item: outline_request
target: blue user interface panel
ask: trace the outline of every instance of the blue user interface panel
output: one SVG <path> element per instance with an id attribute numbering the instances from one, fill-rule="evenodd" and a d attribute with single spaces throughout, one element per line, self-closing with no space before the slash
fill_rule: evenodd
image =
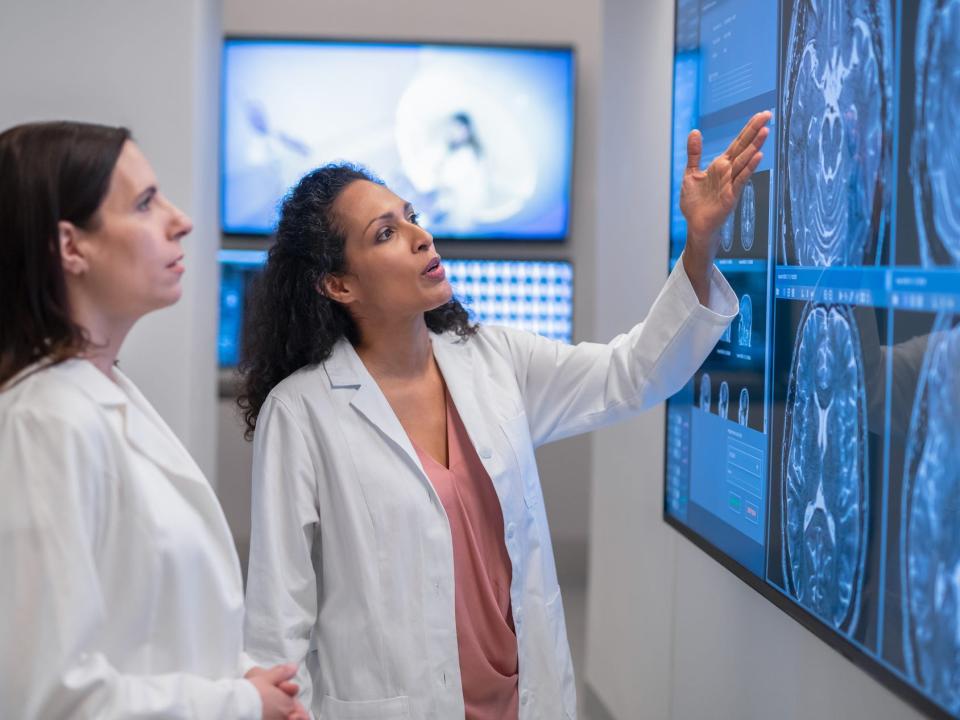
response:
<path id="1" fill-rule="evenodd" d="M 499 325 L 531 331 L 561 342 L 571 343 L 573 330 L 573 265 L 567 260 L 476 260 L 443 258 L 442 263 L 454 293 L 471 315 L 471 319 L 482 324 Z M 219 252 L 221 275 L 220 315 L 218 346 L 219 366 L 235 367 L 239 361 L 244 309 L 250 284 L 261 270 L 266 260 L 267 252 L 262 250 L 225 249 Z"/>
<path id="2" fill-rule="evenodd" d="M 560 240 L 567 238 L 573 150 L 574 64 L 572 49 L 397 43 L 228 39 L 224 47 L 221 129 L 222 222 L 225 233 L 269 235 L 275 228 L 280 199 L 305 173 L 326 163 L 345 160 L 366 166 L 400 196 L 414 204 L 424 226 L 439 239 Z"/>
<path id="3" fill-rule="evenodd" d="M 686 134 L 696 126 L 704 133 L 705 164 L 722 151 L 754 111 L 772 109 L 774 116 L 765 157 L 721 233 L 717 264 L 740 299 L 740 313 L 688 386 L 667 403 L 666 518 L 756 588 L 931 716 L 960 718 L 960 112 L 960 0 L 837 0 L 813 3 L 802 0 L 677 0 L 670 262 L 677 263 L 686 238 L 678 201 L 686 158 Z"/>

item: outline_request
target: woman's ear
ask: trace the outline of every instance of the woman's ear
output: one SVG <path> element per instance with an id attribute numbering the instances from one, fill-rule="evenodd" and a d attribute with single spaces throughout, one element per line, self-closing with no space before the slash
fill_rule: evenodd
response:
<path id="1" fill-rule="evenodd" d="M 328 274 L 323 275 L 318 281 L 317 289 L 320 294 L 332 300 L 344 305 L 348 305 L 355 301 L 355 296 L 351 289 L 350 284 L 344 275 Z"/>
<path id="2" fill-rule="evenodd" d="M 64 272 L 68 275 L 80 277 L 89 270 L 89 264 L 81 249 L 79 239 L 80 230 L 72 223 L 67 221 L 58 221 L 58 236 L 61 261 Z"/>

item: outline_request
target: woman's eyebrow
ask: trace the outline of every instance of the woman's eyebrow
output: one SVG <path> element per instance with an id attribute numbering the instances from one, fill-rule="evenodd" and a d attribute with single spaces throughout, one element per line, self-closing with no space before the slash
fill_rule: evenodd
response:
<path id="1" fill-rule="evenodd" d="M 395 218 L 397 214 L 392 210 L 372 219 L 365 228 L 364 232 L 377 221 Z M 406 202 L 403 209 L 403 215 L 407 214 L 414 208 L 410 202 Z"/>

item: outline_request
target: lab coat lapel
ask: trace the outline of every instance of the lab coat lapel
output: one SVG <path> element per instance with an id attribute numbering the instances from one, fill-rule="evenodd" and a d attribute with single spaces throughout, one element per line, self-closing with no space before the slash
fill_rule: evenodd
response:
<path id="1" fill-rule="evenodd" d="M 425 479 L 427 478 L 416 452 L 407 434 L 383 393 L 360 359 L 352 345 L 342 338 L 335 347 L 331 356 L 324 364 L 332 388 L 354 392 L 349 401 L 351 406 L 363 415 L 373 426 L 406 455 Z"/>
<path id="2" fill-rule="evenodd" d="M 469 341 L 464 341 L 451 334 L 433 335 L 434 355 L 445 381 L 447 389 L 467 432 L 485 467 L 491 476 L 495 475 L 497 469 L 496 456 L 489 437 L 488 424 L 484 417 L 480 404 L 483 385 L 478 373 L 482 372 L 482 367 L 475 367 L 472 349 Z"/>
<path id="3" fill-rule="evenodd" d="M 229 526 L 212 487 L 199 467 L 177 437 L 135 385 L 123 373 L 115 369 L 117 384 L 124 390 L 130 405 L 135 406 L 137 411 L 132 412 L 128 405 L 124 414 L 124 428 L 129 443 L 163 470 L 170 482 L 205 519 L 212 526 L 219 527 L 215 542 L 226 566 L 230 566 L 239 586 L 243 586 L 241 569 Z"/>
<path id="4" fill-rule="evenodd" d="M 170 475 L 191 479 L 207 485 L 204 475 L 187 451 L 139 390 L 124 374 L 115 369 L 118 384 L 122 387 L 139 412 L 125 411 L 124 416 L 124 427 L 127 439 L 134 447 Z"/>
<path id="5" fill-rule="evenodd" d="M 116 367 L 113 371 L 116 382 L 111 381 L 90 362 L 76 357 L 51 369 L 64 373 L 84 392 L 101 406 L 114 408 L 122 414 L 124 433 L 130 444 L 169 474 L 200 481 L 206 484 L 204 476 L 187 452 L 135 385 Z M 129 404 L 134 404 L 140 412 L 130 412 Z"/>

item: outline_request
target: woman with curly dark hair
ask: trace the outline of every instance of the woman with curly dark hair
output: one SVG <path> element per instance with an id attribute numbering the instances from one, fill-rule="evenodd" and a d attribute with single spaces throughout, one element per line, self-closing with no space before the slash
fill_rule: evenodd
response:
<path id="1" fill-rule="evenodd" d="M 759 113 L 705 172 L 699 168 L 703 140 L 691 133 L 681 204 L 689 225 L 686 249 L 644 322 L 607 344 L 562 345 L 533 334 L 500 327 L 472 326 L 452 292 L 430 234 L 419 225 L 413 208 L 362 170 L 348 165 L 325 166 L 305 176 L 284 200 L 275 244 L 253 295 L 244 343 L 244 391 L 240 403 L 254 438 L 253 521 L 247 595 L 246 650 L 264 664 L 288 657 L 305 661 L 298 674 L 302 702 L 324 719 L 352 718 L 572 718 L 575 714 L 574 682 L 547 521 L 533 447 L 628 418 L 666 398 L 686 383 L 737 313 L 737 298 L 713 264 L 721 226 L 760 159 L 770 113 Z"/>

